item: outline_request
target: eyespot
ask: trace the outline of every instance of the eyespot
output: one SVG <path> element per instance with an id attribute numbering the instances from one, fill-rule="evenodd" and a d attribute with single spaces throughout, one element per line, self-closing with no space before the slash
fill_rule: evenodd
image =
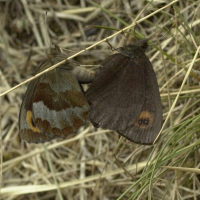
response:
<path id="1" fill-rule="evenodd" d="M 134 126 L 136 126 L 143 129 L 146 129 L 152 126 L 152 125 L 154 118 L 153 114 L 147 111 L 142 111 L 137 120 L 135 121 Z"/>

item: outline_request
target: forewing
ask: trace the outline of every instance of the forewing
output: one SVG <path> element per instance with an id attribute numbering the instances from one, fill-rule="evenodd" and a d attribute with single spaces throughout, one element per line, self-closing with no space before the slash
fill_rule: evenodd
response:
<path id="1" fill-rule="evenodd" d="M 144 105 L 145 94 L 145 90 L 143 89 L 146 85 L 145 80 L 145 73 L 144 66 L 140 66 L 136 63 L 130 58 L 121 54 L 114 54 L 101 63 L 102 67 L 100 71 L 97 74 L 86 93 L 86 98 L 91 108 L 90 114 L 90 118 L 94 126 L 118 131 L 121 130 L 126 130 L 127 127 L 131 127 L 141 112 Z"/>

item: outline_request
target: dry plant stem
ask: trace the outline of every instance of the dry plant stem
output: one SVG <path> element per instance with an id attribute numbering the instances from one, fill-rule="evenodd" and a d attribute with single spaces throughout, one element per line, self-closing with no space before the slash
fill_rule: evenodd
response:
<path id="1" fill-rule="evenodd" d="M 176 77 L 184 71 L 186 69 L 182 69 L 173 76 L 169 79 L 168 80 L 162 87 L 161 89 L 160 87 L 160 93 L 174 78 L 175 80 L 175 76 Z M 169 94 L 163 94 L 165 96 Z M 171 92 L 170 95 L 172 94 Z"/>
<path id="2" fill-rule="evenodd" d="M 22 3 L 24 7 L 26 14 L 26 15 L 31 23 L 32 24 L 33 32 L 37 41 L 38 44 L 41 48 L 43 45 L 43 44 L 38 30 L 32 15 L 27 5 L 27 4 L 26 0 L 21 0 Z"/>
<path id="3" fill-rule="evenodd" d="M 96 199 L 97 199 L 98 189 L 99 185 L 101 184 L 101 180 L 103 177 L 102 176 L 107 165 L 108 161 L 107 159 L 104 165 L 103 169 L 100 175 L 99 174 L 99 179 L 97 181 L 95 185 L 93 198 Z"/>
<path id="4" fill-rule="evenodd" d="M 16 186 L 4 188 L 1 189 L 1 194 L 19 195 L 24 194 L 34 193 L 48 191 L 57 189 L 57 186 L 54 184 L 44 185 L 44 184 L 42 185 L 36 185 L 20 186 Z M 90 176 L 87 177 L 81 180 L 70 180 L 70 181 L 58 184 L 58 185 L 60 189 L 70 187 L 81 184 L 96 180 L 99 180 L 99 176 L 101 176 L 101 178 L 105 178 L 111 176 L 117 175 L 123 173 L 124 171 L 124 170 L 119 168 L 114 170 L 108 171 L 103 174 L 98 174 Z M 133 173 L 136 173 L 136 169 L 139 170 L 141 169 L 139 168 L 143 168 L 146 166 L 146 162 L 142 162 L 140 163 L 131 165 L 127 167 L 126 168 L 127 171 L 133 171 Z"/>
<path id="5" fill-rule="evenodd" d="M 60 65 L 65 63 L 67 59 L 68 60 L 69 60 L 86 51 L 93 48 L 94 47 L 104 42 L 105 42 L 110 39 L 126 30 L 132 27 L 137 23 L 137 24 L 141 22 L 154 15 L 162 10 L 163 10 L 168 7 L 177 2 L 179 1 L 177 0 L 174 1 L 167 5 L 152 13 L 141 19 L 136 22 L 134 22 L 130 25 L 121 30 L 110 36 L 96 43 L 77 53 L 58 63 L 45 70 L 40 73 L 39 73 L 27 80 L 19 84 L 12 88 L 1 94 L 0 95 L 1 98 L 3 96 L 14 90 L 22 85 L 23 85 L 40 76 L 54 69 Z"/>
<path id="6" fill-rule="evenodd" d="M 2 176 L 3 178 L 2 174 L 3 172 L 2 171 L 3 167 L 2 164 L 0 166 L 0 189 L 1 187 L 2 189 L 2 182 L 3 184 L 2 180 Z M 0 154 L 0 163 L 2 163 L 3 163 L 3 151 L 1 151 Z M 2 137 L 0 137 L 0 146 L 2 150 Z M 0 133 L 2 136 L 2 127 L 0 124 Z M 2 114 L 0 110 L 0 121 L 2 120 L 1 117 L 2 119 Z M 0 97 L 0 105 L 2 101 L 2 100 Z M 1 188 L 0 190 L 0 194 L 1 192 Z"/>
<path id="7" fill-rule="evenodd" d="M 118 166 L 124 170 L 126 174 L 127 173 L 131 178 L 132 176 L 133 181 L 134 179 L 134 178 L 131 173 L 127 170 L 126 169 L 118 160 L 116 156 L 116 154 L 114 154 L 115 159 Z"/>
<path id="8" fill-rule="evenodd" d="M 90 21 L 96 17 L 98 16 L 98 15 L 102 10 L 99 8 L 97 9 L 92 13 L 88 16 L 87 16 L 85 20 L 86 22 Z M 109 7 L 112 3 L 113 4 L 114 1 L 117 1 L 115 0 L 111 0 L 107 1 L 104 1 L 101 6 L 105 8 Z"/>
<path id="9" fill-rule="evenodd" d="M 59 187 L 59 185 L 55 175 L 55 170 L 54 170 L 52 162 L 50 158 L 49 153 L 47 149 L 45 143 L 43 146 L 45 150 L 46 155 L 50 169 L 55 183 L 56 187 L 59 197 L 60 200 L 63 200 L 63 197 Z"/>
<path id="10" fill-rule="evenodd" d="M 164 57 L 162 48 L 159 42 L 159 47 L 161 51 L 162 60 L 164 68 L 165 74 L 166 83 L 168 79 L 169 81 L 169 77 L 168 76 L 166 67 Z M 169 84 L 167 84 L 167 89 L 168 101 L 169 109 L 171 107 L 172 103 L 171 99 L 170 92 Z M 174 120 L 172 119 L 174 119 L 173 112 L 170 118 L 170 120 L 171 128 L 173 125 Z"/>
<path id="11" fill-rule="evenodd" d="M 166 166 L 162 166 L 162 168 L 174 170 L 181 171 L 185 172 L 196 173 L 200 174 L 200 169 L 195 168 L 191 168 L 179 167 L 174 167 Z"/>
<path id="12" fill-rule="evenodd" d="M 180 91 L 180 95 L 181 94 L 192 94 L 195 93 L 193 94 L 198 93 L 200 92 L 200 89 L 190 89 L 192 90 Z M 170 96 L 174 96 L 178 94 L 179 94 L 179 92 L 172 92 L 171 91 Z M 167 94 L 161 94 L 161 97 L 165 97 L 169 95 Z"/>
<path id="13" fill-rule="evenodd" d="M 85 178 L 86 176 L 87 178 L 86 173 L 86 163 L 84 162 L 81 162 L 80 167 L 80 172 L 79 179 L 81 180 Z M 84 190 L 83 188 L 85 187 L 85 183 L 82 183 L 80 189 L 80 200 L 84 200 Z M 82 148 L 84 153 L 85 139 L 85 138 L 83 138 L 80 143 L 81 147 L 81 150 Z M 81 160 L 83 161 L 87 158 L 85 158 L 85 155 L 86 154 L 82 153 Z"/>
<path id="14" fill-rule="evenodd" d="M 63 141 L 52 144 L 51 144 L 48 146 L 47 147 L 48 150 L 51 150 L 67 144 L 82 139 L 84 137 L 86 137 L 85 135 L 87 132 L 87 137 L 89 137 L 90 137 L 100 134 L 102 134 L 103 133 L 99 131 L 98 133 L 94 132 L 96 133 L 89 133 L 88 135 L 88 129 L 84 130 L 83 132 L 79 134 L 75 137 L 67 140 L 63 140 Z M 39 148 L 22 156 L 20 156 L 11 160 L 7 161 L 3 163 L 2 162 L 2 166 L 4 170 L 4 171 L 8 170 L 7 166 L 12 165 L 13 167 L 13 163 L 15 165 L 19 162 L 36 155 L 44 152 L 44 148 Z M 102 131 L 105 132 L 110 132 L 108 131 Z"/>
<path id="15" fill-rule="evenodd" d="M 186 74 L 182 83 L 179 91 L 172 105 L 164 123 L 157 137 L 154 142 L 154 144 L 155 144 L 160 135 L 168 121 L 169 117 L 170 117 L 173 110 L 177 102 L 177 100 L 178 100 L 182 90 L 189 75 L 195 62 L 195 60 L 196 60 L 200 50 L 200 46 L 199 46 L 191 63 Z"/>

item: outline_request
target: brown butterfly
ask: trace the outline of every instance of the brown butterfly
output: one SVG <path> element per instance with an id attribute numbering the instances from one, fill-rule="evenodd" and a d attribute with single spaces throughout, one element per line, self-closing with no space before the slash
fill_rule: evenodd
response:
<path id="1" fill-rule="evenodd" d="M 58 67 L 44 74 L 30 82 L 24 97 L 21 107 L 19 118 L 19 129 L 21 138 L 31 143 L 40 143 L 48 141 L 58 137 L 62 138 L 66 138 L 69 134 L 74 133 L 83 125 L 84 125 L 89 113 L 89 106 L 84 96 L 82 87 L 81 87 L 80 83 L 90 83 L 94 77 L 94 73 L 76 66 L 72 61 L 66 61 L 66 62 Z M 67 57 L 57 45 L 51 50 L 47 60 L 38 68 L 37 73 L 38 73 L 63 60 Z"/>
<path id="2" fill-rule="evenodd" d="M 86 98 L 91 108 L 90 117 L 91 121 L 95 127 L 100 127 L 106 129 L 114 130 L 131 141 L 142 144 L 151 144 L 153 143 L 161 128 L 162 120 L 162 105 L 156 76 L 151 63 L 144 53 L 148 45 L 148 39 L 143 39 L 132 45 L 130 45 L 125 48 L 122 47 L 117 49 L 118 53 L 110 56 L 101 63 L 102 68 L 100 70 L 97 74 L 86 93 Z"/>

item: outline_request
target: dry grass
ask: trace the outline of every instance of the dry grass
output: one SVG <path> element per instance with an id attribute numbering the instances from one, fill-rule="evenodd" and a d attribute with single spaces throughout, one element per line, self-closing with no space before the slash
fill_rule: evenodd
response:
<path id="1" fill-rule="evenodd" d="M 85 200 L 138 199 L 149 199 L 162 200 L 177 199 L 196 200 L 200 199 L 200 182 L 199 169 L 200 153 L 199 149 L 200 143 L 199 137 L 200 129 L 200 90 L 199 86 L 200 76 L 199 53 L 198 42 L 200 38 L 199 1 L 194 0 L 188 1 L 180 1 L 171 5 L 163 1 L 155 1 L 151 4 L 145 1 L 107 0 L 98 2 L 102 9 L 86 1 L 70 1 L 62 0 L 46 1 L 22 0 L 20 1 L 0 1 L 0 10 L 0 93 L 4 92 L 33 76 L 40 62 L 46 58 L 46 54 L 51 44 L 56 44 L 64 48 L 70 49 L 72 55 L 110 36 L 120 30 L 131 24 L 135 19 L 139 20 L 135 29 L 137 38 L 146 37 L 150 39 L 150 45 L 147 54 L 153 64 L 161 91 L 164 115 L 164 125 L 159 142 L 152 146 L 143 146 L 132 143 L 123 138 L 119 141 L 119 135 L 114 132 L 95 128 L 89 123 L 80 129 L 78 134 L 65 140 L 55 140 L 46 144 L 29 144 L 21 141 L 18 128 L 18 116 L 26 84 L 1 97 L 0 101 L 1 127 L 1 199 L 38 199 L 42 200 L 51 199 Z M 102 42 L 76 56 L 75 60 L 91 69 L 112 53 L 106 42 Z M 132 42 L 133 35 L 119 34 L 110 38 L 109 42 L 115 47 Z M 98 25 L 106 28 L 94 29 L 86 25 Z M 178 167 L 171 169 L 162 166 Z M 134 33 L 133 29 L 129 29 L 129 33 Z M 167 5 L 166 9 L 160 10 Z M 154 13 L 149 18 L 148 15 Z"/>

